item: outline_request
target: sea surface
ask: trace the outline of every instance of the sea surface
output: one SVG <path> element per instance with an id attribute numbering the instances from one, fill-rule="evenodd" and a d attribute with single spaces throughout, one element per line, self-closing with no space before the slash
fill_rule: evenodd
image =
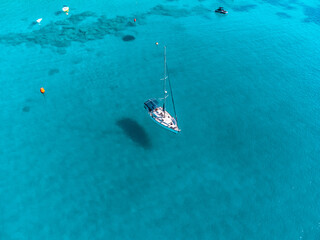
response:
<path id="1" fill-rule="evenodd" d="M 0 0 L 0 7 L 0 191 L 0 239 L 7 240 L 29 239 L 86 240 L 111 239 L 176 240 L 198 239 L 221 240 L 320 239 L 320 2 L 313 0 L 226 0 L 222 1 L 128 0 L 90 1 Z M 162 98 L 163 46 L 167 46 L 167 61 L 181 133 L 176 135 L 155 124 L 148 116 L 142 105 L 148 98 Z M 215 14 L 213 10 L 220 6 L 229 11 L 228 15 Z M 68 16 L 61 10 L 64 5 L 71 7 Z M 40 93 L 41 86 L 46 90 L 44 95 Z M 43 18 L 40 24 L 36 23 L 38 18 Z"/>

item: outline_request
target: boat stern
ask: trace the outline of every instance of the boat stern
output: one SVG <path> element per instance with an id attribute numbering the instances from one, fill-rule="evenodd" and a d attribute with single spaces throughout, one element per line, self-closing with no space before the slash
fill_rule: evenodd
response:
<path id="1" fill-rule="evenodd" d="M 159 107 L 159 102 L 155 99 L 151 99 L 147 100 L 144 104 L 144 108 L 149 112 L 153 112 L 152 111 Z"/>

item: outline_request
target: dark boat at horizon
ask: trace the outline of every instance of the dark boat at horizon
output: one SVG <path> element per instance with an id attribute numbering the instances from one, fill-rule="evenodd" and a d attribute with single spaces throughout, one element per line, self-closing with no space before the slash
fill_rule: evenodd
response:
<path id="1" fill-rule="evenodd" d="M 214 11 L 217 13 L 225 14 L 229 14 L 228 13 L 227 11 L 222 8 L 224 7 L 220 7 Z"/>

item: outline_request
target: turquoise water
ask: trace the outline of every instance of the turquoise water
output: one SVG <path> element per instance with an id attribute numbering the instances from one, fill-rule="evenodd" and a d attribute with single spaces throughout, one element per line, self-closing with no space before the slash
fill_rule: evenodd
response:
<path id="1" fill-rule="evenodd" d="M 92 1 L 13 1 L 1 1 L 0 68 L 0 135 L 0 239 L 263 239 L 320 239 L 320 104 L 320 6 L 318 1 L 283 0 L 241 1 Z M 162 96 L 163 45 L 167 45 L 167 60 L 171 78 L 181 133 L 176 135 L 164 130 L 149 119 L 143 107 L 145 99 Z M 222 5 L 229 11 L 229 16 L 217 15 L 211 11 Z M 68 17 L 60 11 L 64 4 L 71 6 Z M 135 37 L 130 41 L 122 40 L 127 35 Z M 39 91 L 40 87 L 46 88 L 45 97 Z M 37 18 L 43 18 L 41 24 L 33 24 Z"/>

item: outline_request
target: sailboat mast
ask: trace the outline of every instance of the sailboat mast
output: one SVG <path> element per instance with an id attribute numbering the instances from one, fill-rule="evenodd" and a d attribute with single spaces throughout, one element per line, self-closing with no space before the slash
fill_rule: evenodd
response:
<path id="1" fill-rule="evenodd" d="M 164 46 L 164 97 L 163 108 L 164 114 L 165 116 L 165 112 L 166 110 L 165 111 L 166 97 L 166 46 Z"/>
<path id="2" fill-rule="evenodd" d="M 177 117 L 175 106 L 173 95 L 171 84 L 171 81 L 169 77 L 169 73 L 167 77 L 168 79 L 169 85 L 171 97 L 174 111 L 175 115 L 176 122 L 178 122 Z M 168 66 L 166 69 L 168 73 Z"/>

